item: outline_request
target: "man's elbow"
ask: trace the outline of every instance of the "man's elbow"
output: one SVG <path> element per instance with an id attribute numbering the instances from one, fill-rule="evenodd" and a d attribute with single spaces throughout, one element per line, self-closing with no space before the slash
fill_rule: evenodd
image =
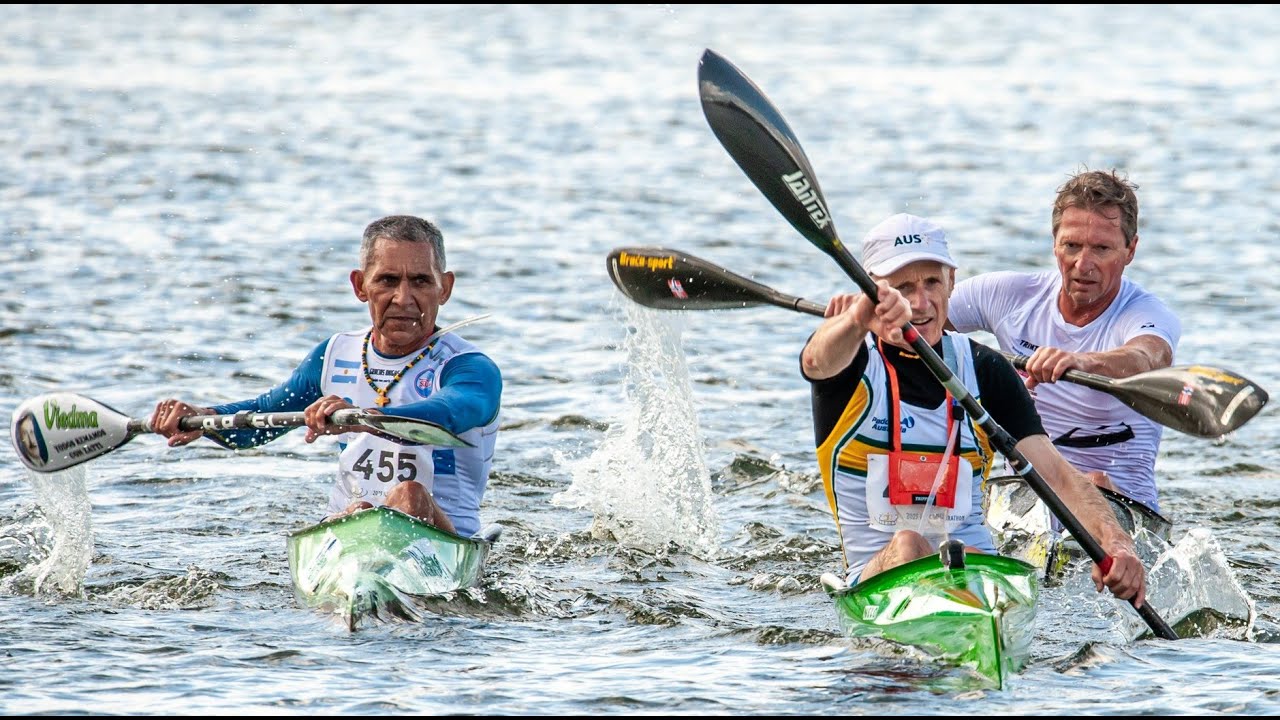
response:
<path id="1" fill-rule="evenodd" d="M 809 352 L 807 348 L 801 355 L 801 369 L 804 377 L 813 380 L 822 380 L 827 378 L 831 374 L 824 371 L 824 367 L 815 354 Z"/>
<path id="2" fill-rule="evenodd" d="M 807 351 L 801 354 L 801 368 L 804 375 L 812 377 L 817 368 L 817 366 L 812 356 Z"/>
<path id="3" fill-rule="evenodd" d="M 1174 357 L 1174 351 L 1168 342 L 1155 336 L 1145 336 L 1132 342 L 1127 347 L 1137 350 L 1136 354 L 1139 359 L 1139 364 L 1145 364 L 1146 368 L 1138 368 L 1136 372 L 1146 372 L 1171 367 Z"/>

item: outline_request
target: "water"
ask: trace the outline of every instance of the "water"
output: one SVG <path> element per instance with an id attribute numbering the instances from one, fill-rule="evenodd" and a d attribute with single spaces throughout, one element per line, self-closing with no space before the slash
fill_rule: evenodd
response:
<path id="1" fill-rule="evenodd" d="M 1280 12 L 1270 7 L 714 7 L 6 6 L 0 29 L 0 281 L 0 342 L 10 360 L 0 371 L 0 417 L 26 398 L 56 389 L 82 393 L 138 416 L 169 395 L 210 403 L 249 397 L 284 376 L 317 341 L 368 321 L 347 280 L 363 225 L 387 213 L 420 213 L 443 226 L 457 286 L 442 323 L 491 312 L 463 334 L 488 350 L 505 372 L 503 435 L 482 520 L 506 526 L 485 583 L 427 623 L 347 630 L 299 606 L 289 586 L 283 537 L 322 512 L 335 461 L 331 439 L 307 446 L 299 433 L 235 457 L 204 442 L 177 450 L 148 435 L 40 489 L 9 449 L 0 450 L 0 711 L 8 713 L 640 713 L 1275 714 L 1280 576 L 1276 569 L 1280 420 L 1274 403 L 1233 436 L 1215 442 L 1167 432 L 1159 462 L 1163 510 L 1177 528 L 1209 530 L 1257 607 L 1255 639 L 1129 640 L 1120 605 L 1070 583 L 1045 590 L 1031 664 L 1005 692 L 975 691 L 962 675 L 844 639 L 816 578 L 838 564 L 836 537 L 813 459 L 807 391 L 796 356 L 817 320 L 773 308 L 659 316 L 625 302 L 604 273 L 604 256 L 617 245 L 671 246 L 818 302 L 850 286 L 836 265 L 797 235 L 745 178 L 712 135 L 697 104 L 696 64 L 707 46 L 739 65 L 777 104 L 805 145 L 846 242 L 892 211 L 930 215 L 948 228 L 962 272 L 1049 267 L 1049 208 L 1055 188 L 1079 166 L 1124 168 L 1141 187 L 1141 243 L 1130 276 L 1168 301 L 1185 323 L 1177 360 L 1227 367 L 1280 392 L 1278 185 L 1272 160 L 1280 146 Z"/>

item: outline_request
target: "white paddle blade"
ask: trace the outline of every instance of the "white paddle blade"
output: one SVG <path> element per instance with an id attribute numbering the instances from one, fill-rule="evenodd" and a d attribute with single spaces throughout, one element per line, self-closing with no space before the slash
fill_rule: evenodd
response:
<path id="1" fill-rule="evenodd" d="M 74 466 L 113 450 L 129 441 L 133 436 L 128 427 L 128 418 L 112 408 L 89 398 L 71 393 L 51 393 L 27 400 L 15 409 L 12 420 L 11 439 L 19 457 L 26 466 L 36 472 L 51 473 Z"/>
<path id="2" fill-rule="evenodd" d="M 384 432 L 396 437 L 421 444 L 442 447 L 473 447 L 472 443 L 454 434 L 442 426 L 428 421 L 389 415 L 362 414 L 359 423 Z"/>

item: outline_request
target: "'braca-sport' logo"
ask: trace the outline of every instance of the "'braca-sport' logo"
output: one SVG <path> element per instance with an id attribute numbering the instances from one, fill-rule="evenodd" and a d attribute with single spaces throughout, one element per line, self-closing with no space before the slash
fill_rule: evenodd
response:
<path id="1" fill-rule="evenodd" d="M 674 256 L 670 255 L 664 256 L 653 256 L 630 253 L 624 251 L 619 253 L 617 262 L 620 267 L 637 268 L 646 268 L 652 271 L 673 269 L 674 261 Z"/>
<path id="2" fill-rule="evenodd" d="M 69 411 L 63 411 L 54 401 L 45 401 L 44 406 L 44 413 L 45 427 L 51 429 L 74 429 L 95 428 L 99 427 L 97 411 L 79 411 L 74 404 Z"/>
<path id="3" fill-rule="evenodd" d="M 1193 365 L 1188 368 L 1188 372 L 1208 379 L 1226 383 L 1233 385 L 1239 385 L 1245 382 L 1242 378 L 1233 375 L 1221 370 L 1205 366 Z"/>
<path id="4" fill-rule="evenodd" d="M 803 205 L 808 212 L 810 217 L 819 229 L 824 229 L 830 222 L 830 216 L 820 197 L 801 169 L 791 174 L 783 175 L 781 179 L 785 182 L 795 198 Z"/>

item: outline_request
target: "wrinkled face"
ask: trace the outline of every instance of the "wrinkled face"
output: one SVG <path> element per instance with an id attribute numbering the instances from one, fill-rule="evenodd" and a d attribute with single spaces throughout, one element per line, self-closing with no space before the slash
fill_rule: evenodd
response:
<path id="1" fill-rule="evenodd" d="M 1062 290 L 1058 300 L 1060 309 L 1067 321 L 1080 320 L 1086 323 L 1100 315 L 1117 295 L 1121 286 L 1123 270 L 1134 258 L 1137 245 L 1137 237 L 1126 247 L 1120 221 L 1120 211 L 1115 208 L 1105 208 L 1100 212 L 1093 212 L 1077 207 L 1069 207 L 1064 211 L 1054 243 L 1054 253 L 1062 279 Z"/>
<path id="2" fill-rule="evenodd" d="M 911 308 L 911 323 L 931 347 L 941 340 L 946 322 L 950 296 L 954 285 L 954 269 L 934 261 L 918 261 L 907 265 L 884 278 L 888 283 L 908 300 Z"/>
<path id="3" fill-rule="evenodd" d="M 373 342 L 376 349 L 385 355 L 402 355 L 417 351 L 433 330 L 439 309 L 450 297 L 454 282 L 454 273 L 438 271 L 431 248 L 428 244 L 383 240 L 377 241 L 371 261 L 366 269 L 352 271 L 350 278 L 356 297 L 368 304 L 373 326 Z"/>

